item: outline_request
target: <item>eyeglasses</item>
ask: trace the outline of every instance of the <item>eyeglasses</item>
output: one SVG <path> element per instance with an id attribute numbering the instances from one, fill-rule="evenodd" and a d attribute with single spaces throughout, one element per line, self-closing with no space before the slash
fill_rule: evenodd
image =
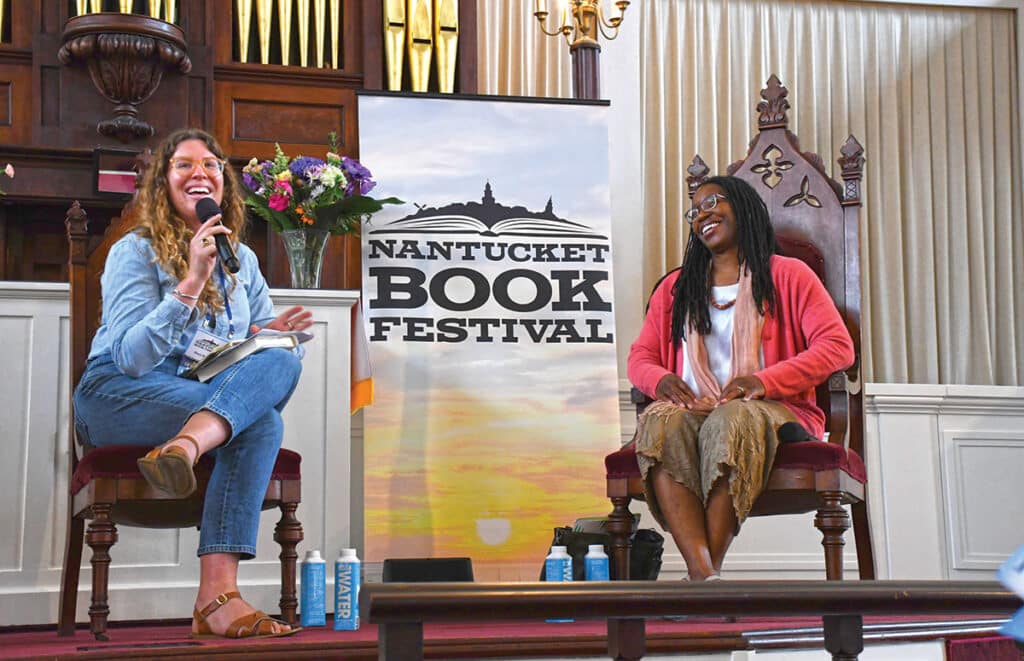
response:
<path id="1" fill-rule="evenodd" d="M 724 194 L 716 193 L 712 193 L 703 200 L 699 205 L 688 210 L 685 214 L 685 218 L 688 223 L 692 224 L 702 212 L 709 212 L 716 207 L 720 199 L 727 201 L 728 199 Z"/>
<path id="2" fill-rule="evenodd" d="M 174 158 L 170 159 L 170 166 L 171 170 L 180 175 L 188 176 L 192 174 L 197 166 L 200 166 L 209 177 L 216 177 L 222 175 L 224 168 L 224 161 L 213 157 L 208 157 L 198 161 L 187 158 Z"/>

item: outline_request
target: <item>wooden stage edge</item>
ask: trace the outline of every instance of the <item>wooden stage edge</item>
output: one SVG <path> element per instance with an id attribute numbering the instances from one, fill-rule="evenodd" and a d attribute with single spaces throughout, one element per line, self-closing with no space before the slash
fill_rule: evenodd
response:
<path id="1" fill-rule="evenodd" d="M 113 623 L 110 642 L 96 642 L 83 625 L 73 638 L 58 638 L 53 626 L 0 628 L 0 645 L 4 658 L 95 659 L 202 659 L 211 661 L 249 659 L 344 659 L 352 661 L 371 661 L 380 659 L 376 626 L 366 624 L 359 632 L 333 632 L 331 626 L 308 629 L 293 637 L 252 641 L 191 641 L 186 638 L 188 620 L 156 623 Z M 608 658 L 608 642 L 603 621 L 551 624 L 540 621 L 426 625 L 422 659 L 497 659 L 515 657 L 583 657 Z M 721 618 L 697 618 L 681 621 L 652 618 L 647 621 L 646 653 L 706 653 L 745 650 L 821 648 L 824 635 L 820 618 L 744 618 L 731 622 Z M 1005 619 L 980 615 L 971 617 L 916 618 L 909 616 L 868 619 L 863 626 L 866 643 L 897 643 L 992 635 Z"/>

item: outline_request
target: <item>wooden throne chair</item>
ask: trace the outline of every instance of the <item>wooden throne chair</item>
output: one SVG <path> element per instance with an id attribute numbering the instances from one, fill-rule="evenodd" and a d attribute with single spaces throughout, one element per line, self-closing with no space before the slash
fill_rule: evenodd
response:
<path id="1" fill-rule="evenodd" d="M 196 468 L 198 489 L 185 499 L 172 499 L 149 486 L 138 470 L 135 461 L 150 449 L 143 446 L 111 446 L 89 449 L 79 458 L 73 413 L 69 415 L 68 443 L 69 481 L 65 552 L 62 575 L 57 634 L 70 637 L 75 631 L 78 586 L 84 540 L 92 550 L 92 586 L 89 612 L 91 633 L 99 640 L 107 640 L 108 582 L 111 548 L 117 541 L 117 525 L 153 528 L 199 527 L 206 489 L 214 462 L 209 456 L 203 456 Z M 89 236 L 87 215 L 76 200 L 68 210 L 65 222 L 70 249 L 69 266 L 71 346 L 69 387 L 72 392 L 84 372 L 91 341 L 100 323 L 100 277 L 109 248 L 132 226 L 130 213 L 114 220 L 101 240 Z M 300 454 L 281 448 L 261 508 L 280 508 L 281 517 L 275 528 L 274 539 L 281 545 L 281 616 L 296 625 L 296 546 L 303 538 L 302 526 L 294 514 L 301 499 Z"/>
<path id="2" fill-rule="evenodd" d="M 827 442 L 815 441 L 780 444 L 766 487 L 754 505 L 751 516 L 817 512 L 814 523 L 822 535 L 827 580 L 840 580 L 843 576 L 844 532 L 852 525 L 844 505 L 851 507 L 860 579 L 874 579 L 874 566 L 865 499 L 866 472 L 863 459 L 863 422 L 860 368 L 861 352 L 861 308 L 859 254 L 859 226 L 860 192 L 864 160 L 862 147 L 852 135 L 840 149 L 841 184 L 826 174 L 820 155 L 801 152 L 797 137 L 787 129 L 788 91 L 773 74 L 761 94 L 763 100 L 757 107 L 757 130 L 746 157 L 730 165 L 726 172 L 750 182 L 767 204 L 782 254 L 800 259 L 809 265 L 828 289 L 855 344 L 856 361 L 850 369 L 835 373 L 816 390 L 818 404 L 826 414 Z M 607 526 L 612 539 L 612 578 L 628 580 L 630 543 L 633 521 L 628 505 L 632 499 L 644 500 L 642 480 L 632 442 L 606 457 L 607 493 L 613 505 Z M 709 169 L 698 155 L 688 168 L 687 182 L 690 198 L 709 175 Z M 640 413 L 650 400 L 635 387 L 630 397 Z"/>

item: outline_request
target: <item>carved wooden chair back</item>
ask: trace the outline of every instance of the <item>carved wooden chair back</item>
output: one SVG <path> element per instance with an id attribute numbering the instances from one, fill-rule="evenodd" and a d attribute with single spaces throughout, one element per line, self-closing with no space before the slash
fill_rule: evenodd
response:
<path id="1" fill-rule="evenodd" d="M 855 344 L 856 362 L 847 370 L 835 373 L 817 389 L 817 400 L 827 417 L 828 443 L 810 442 L 780 445 L 766 489 L 755 503 L 751 516 L 817 511 L 815 525 L 822 531 L 827 579 L 842 579 L 843 532 L 851 525 L 843 505 L 851 506 L 860 577 L 873 579 L 874 571 L 865 499 L 866 475 L 863 462 L 863 417 L 860 375 L 861 343 L 861 311 L 859 249 L 860 185 L 864 161 L 862 146 L 851 135 L 841 149 L 841 184 L 826 174 L 820 155 L 801 151 L 797 137 L 788 130 L 788 91 L 773 74 L 761 94 L 763 101 L 758 105 L 757 130 L 745 158 L 728 166 L 727 173 L 742 178 L 755 188 L 767 204 L 782 253 L 805 261 L 822 280 L 833 299 Z M 608 529 L 628 550 L 628 501 L 642 496 L 642 485 L 631 445 L 607 457 L 608 494 L 614 504 Z M 711 174 L 703 160 L 696 155 L 688 168 L 687 183 L 690 197 Z M 622 550 L 613 547 L 613 559 L 620 576 L 624 576 L 629 559 L 621 560 Z M 632 396 L 640 412 L 648 402 L 646 396 L 634 388 Z"/>
<path id="2" fill-rule="evenodd" d="M 117 541 L 117 524 L 151 528 L 180 528 L 200 525 L 206 488 L 214 461 L 204 455 L 196 469 L 199 489 L 186 499 L 171 499 L 149 486 L 137 469 L 136 460 L 150 449 L 144 446 L 112 446 L 88 449 L 79 457 L 72 402 L 70 406 L 67 453 L 69 482 L 65 549 L 58 620 L 58 635 L 74 635 L 83 541 L 91 547 L 92 582 L 89 630 L 100 640 L 107 640 L 109 551 Z M 70 318 L 71 335 L 69 388 L 72 392 L 84 373 L 92 339 L 101 322 L 101 276 L 109 250 L 133 225 L 130 203 L 121 217 L 114 218 L 102 238 L 88 235 L 88 216 L 76 200 L 68 210 L 65 221 L 69 246 Z M 296 622 L 296 545 L 303 539 L 302 526 L 294 515 L 301 498 L 300 455 L 292 451 L 281 449 L 263 502 L 263 509 L 280 508 L 282 513 L 273 538 L 281 545 L 282 579 L 281 614 L 287 621 Z"/>

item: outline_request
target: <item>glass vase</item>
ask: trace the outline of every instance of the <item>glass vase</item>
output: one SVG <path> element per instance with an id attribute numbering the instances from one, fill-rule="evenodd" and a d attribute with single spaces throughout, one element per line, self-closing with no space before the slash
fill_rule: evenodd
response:
<path id="1" fill-rule="evenodd" d="M 320 288 L 322 264 L 326 245 L 330 235 L 328 230 L 310 228 L 300 229 L 282 230 L 280 234 L 284 243 L 289 262 L 291 274 L 291 287 L 298 289 Z"/>

